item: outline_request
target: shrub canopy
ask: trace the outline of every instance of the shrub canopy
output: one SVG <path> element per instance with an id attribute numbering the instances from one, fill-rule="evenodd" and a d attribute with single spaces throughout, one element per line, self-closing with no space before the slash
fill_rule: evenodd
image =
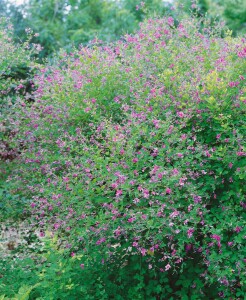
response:
<path id="1" fill-rule="evenodd" d="M 19 191 L 28 189 L 31 200 L 30 210 L 41 237 L 51 235 L 57 238 L 64 255 L 76 261 L 82 275 L 102 271 L 110 277 L 111 283 L 104 287 L 108 296 L 118 294 L 120 299 L 139 299 L 157 297 L 168 299 L 190 295 L 195 299 L 217 298 L 218 294 L 227 298 L 243 296 L 245 253 L 243 245 L 245 234 L 245 146 L 244 141 L 246 92 L 245 87 L 246 47 L 244 38 L 221 37 L 219 28 L 202 28 L 197 20 L 191 18 L 175 21 L 170 17 L 162 19 L 151 19 L 143 23 L 139 32 L 134 35 L 127 35 L 117 43 L 107 46 L 101 46 L 95 42 L 92 47 L 85 47 L 68 54 L 61 52 L 52 66 L 45 66 L 35 78 L 35 102 L 30 106 L 23 102 L 18 114 L 21 124 L 16 142 L 23 145 L 20 160 L 21 167 L 13 178 Z M 122 272 L 136 274 L 140 263 L 145 272 L 121 287 Z M 129 287 L 137 284 L 144 279 L 148 291 L 135 287 L 135 297 Z M 86 298 L 92 291 L 79 291 Z"/>
<path id="2" fill-rule="evenodd" d="M 1 166 L 1 161 L 5 163 L 13 159 L 18 155 L 19 149 L 13 147 L 12 143 L 12 139 L 18 129 L 18 120 L 15 113 L 16 106 L 20 99 L 25 97 L 27 100 L 31 98 L 30 94 L 33 86 L 33 83 L 30 77 L 33 76 L 33 71 L 36 67 L 34 56 L 41 50 L 39 45 L 29 43 L 33 32 L 27 28 L 27 38 L 25 42 L 18 44 L 14 43 L 14 32 L 13 27 L 6 18 L 0 18 L 0 138 L 1 142 L 0 147 L 0 165 L 1 171 L 0 180 L 5 177 L 6 167 L 5 165 L 3 170 Z"/>

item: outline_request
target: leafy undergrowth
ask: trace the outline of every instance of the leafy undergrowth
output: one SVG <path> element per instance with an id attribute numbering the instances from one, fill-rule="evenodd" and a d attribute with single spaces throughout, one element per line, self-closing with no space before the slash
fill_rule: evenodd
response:
<path id="1" fill-rule="evenodd" d="M 139 32 L 113 45 L 80 49 L 68 54 L 62 52 L 53 65 L 43 67 L 34 79 L 36 89 L 34 103 L 21 102 L 16 114 L 18 131 L 15 136 L 15 148 L 21 150 L 18 159 L 18 170 L 10 176 L 9 180 L 17 194 L 32 200 L 27 209 L 33 228 L 39 232 L 39 237 L 44 244 L 28 252 L 30 257 L 22 259 L 17 256 L 12 263 L 4 263 L 2 267 L 2 291 L 8 297 L 15 297 L 21 287 L 30 288 L 29 299 L 219 299 L 243 299 L 245 292 L 245 142 L 245 89 L 246 51 L 245 38 L 233 38 L 221 28 L 209 28 L 193 19 L 174 20 L 170 18 L 150 20 L 143 23 Z"/>

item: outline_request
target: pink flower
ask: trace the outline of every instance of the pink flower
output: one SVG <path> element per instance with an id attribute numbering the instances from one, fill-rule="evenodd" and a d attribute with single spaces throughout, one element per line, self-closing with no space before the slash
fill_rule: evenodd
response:
<path id="1" fill-rule="evenodd" d="M 173 211 L 170 215 L 170 218 L 174 218 L 178 216 L 179 214 L 180 213 L 176 210 L 177 211 Z"/>
<path id="2" fill-rule="evenodd" d="M 120 152 L 121 156 L 122 155 L 125 153 L 124 149 L 121 149 Z"/>
<path id="3" fill-rule="evenodd" d="M 236 232 L 239 233 L 241 231 L 242 227 L 237 226 L 235 229 Z"/>
<path id="4" fill-rule="evenodd" d="M 238 81 L 236 82 L 230 82 L 229 85 L 231 87 L 235 87 L 240 84 L 239 83 Z"/>
<path id="5" fill-rule="evenodd" d="M 180 118 L 184 118 L 184 116 L 185 116 L 183 112 L 178 112 L 177 114 Z"/>
<path id="6" fill-rule="evenodd" d="M 25 87 L 23 86 L 25 85 L 21 84 L 17 86 L 16 89 L 21 89 Z"/>
<path id="7" fill-rule="evenodd" d="M 114 189 L 118 187 L 118 184 L 116 183 L 112 183 L 111 185 L 112 189 L 113 187 Z"/>
<path id="8" fill-rule="evenodd" d="M 55 222 L 54 227 L 56 230 L 60 227 L 60 224 L 56 223 Z"/>
<path id="9" fill-rule="evenodd" d="M 177 175 L 179 173 L 178 169 L 174 168 L 176 169 L 173 169 L 173 175 Z"/>
<path id="10" fill-rule="evenodd" d="M 242 51 L 238 52 L 238 57 L 242 58 L 246 57 L 246 46 Z"/>
<path id="11" fill-rule="evenodd" d="M 186 252 L 188 252 L 192 250 L 193 246 L 192 244 L 187 244 L 185 248 Z"/>
<path id="12" fill-rule="evenodd" d="M 221 238 L 220 236 L 216 235 L 212 235 L 211 237 L 217 241 L 220 242 Z"/>
<path id="13" fill-rule="evenodd" d="M 84 269 L 84 264 L 80 264 L 81 269 Z"/>
<path id="14" fill-rule="evenodd" d="M 84 110 L 86 112 L 88 112 L 92 109 L 90 107 L 86 107 Z"/>
<path id="15" fill-rule="evenodd" d="M 106 239 L 104 238 L 99 239 L 96 243 L 96 245 L 100 245 L 102 243 L 106 241 Z"/>
<path id="16" fill-rule="evenodd" d="M 171 125 L 168 130 L 168 134 L 171 134 L 173 130 L 174 126 L 172 125 Z"/>
<path id="17" fill-rule="evenodd" d="M 197 203 L 201 202 L 201 198 L 202 200 L 201 196 L 195 196 L 197 195 L 193 196 L 194 202 Z"/>
<path id="18" fill-rule="evenodd" d="M 174 249 L 171 254 L 172 256 L 176 256 L 175 255 L 177 251 L 178 250 Z"/>
<path id="19" fill-rule="evenodd" d="M 168 23 L 168 25 L 171 26 L 175 25 L 174 24 L 174 19 L 172 17 L 168 17 L 168 21 L 167 19 Z"/>
<path id="20" fill-rule="evenodd" d="M 123 192 L 121 191 L 123 190 L 117 190 L 116 193 L 116 197 L 117 197 L 121 196 Z"/>
<path id="21" fill-rule="evenodd" d="M 237 156 L 246 156 L 246 152 L 240 151 L 238 153 L 237 151 Z"/>
<path id="22" fill-rule="evenodd" d="M 75 255 L 75 253 L 73 252 L 71 252 L 71 257 L 74 257 Z"/>
<path id="23" fill-rule="evenodd" d="M 165 267 L 165 271 L 167 271 L 171 268 L 170 264 L 167 264 Z"/>
<path id="24" fill-rule="evenodd" d="M 160 128 L 159 127 L 159 122 L 161 121 L 154 119 L 153 121 L 153 125 L 154 124 L 156 129 Z"/>
<path id="25" fill-rule="evenodd" d="M 121 234 L 121 230 L 119 226 L 114 232 L 116 236 L 119 236 Z"/>
<path id="26" fill-rule="evenodd" d="M 149 191 L 146 189 L 144 189 L 143 192 L 143 197 L 147 199 L 149 198 Z"/>
<path id="27" fill-rule="evenodd" d="M 188 238 L 191 238 L 193 236 L 194 230 L 195 229 L 191 228 L 187 230 L 187 234 Z"/>
<path id="28" fill-rule="evenodd" d="M 166 194 L 171 194 L 172 192 L 173 191 L 169 188 L 166 188 Z"/>
<path id="29" fill-rule="evenodd" d="M 133 163 L 137 163 L 138 162 L 138 158 L 133 158 L 132 161 Z"/>
<path id="30" fill-rule="evenodd" d="M 141 248 L 140 253 L 141 251 L 142 256 L 145 256 L 147 252 L 148 251 L 144 248 Z"/>
<path id="31" fill-rule="evenodd" d="M 180 178 L 179 183 L 180 186 L 184 186 L 186 179 L 187 178 Z"/>
<path id="32" fill-rule="evenodd" d="M 155 249 L 153 245 L 150 249 L 151 252 L 154 252 L 154 248 Z"/>

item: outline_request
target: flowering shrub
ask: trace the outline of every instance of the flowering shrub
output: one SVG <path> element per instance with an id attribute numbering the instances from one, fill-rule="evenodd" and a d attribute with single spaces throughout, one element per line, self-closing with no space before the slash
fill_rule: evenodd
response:
<path id="1" fill-rule="evenodd" d="M 242 299 L 245 292 L 245 198 L 245 146 L 244 141 L 246 92 L 245 87 L 246 47 L 244 38 L 221 37 L 218 29 L 203 28 L 193 19 L 174 20 L 170 18 L 144 21 L 138 34 L 125 36 L 124 41 L 105 47 L 82 48 L 69 54 L 61 53 L 54 65 L 44 67 L 34 80 L 36 85 L 35 102 L 29 107 L 23 102 L 18 116 L 22 123 L 16 142 L 24 145 L 20 160 L 21 166 L 13 179 L 18 185 L 18 189 L 33 199 L 30 208 L 33 218 L 33 225 L 39 229 L 41 239 L 50 234 L 58 238 L 58 247 L 64 250 L 62 255 L 69 261 L 77 261 L 75 281 L 70 290 L 84 297 L 99 297 L 90 289 L 84 290 L 82 278 L 94 274 L 94 285 L 101 287 L 107 294 L 105 300 L 118 294 L 117 299 L 214 299 L 221 297 L 228 299 Z"/>
<path id="2" fill-rule="evenodd" d="M 0 133 L 1 137 L 0 154 L 1 159 L 6 163 L 7 162 L 14 159 L 18 154 L 19 149 L 16 149 L 11 145 L 13 136 L 18 129 L 18 121 L 15 117 L 15 107 L 20 99 L 24 99 L 24 94 L 27 100 L 31 97 L 30 94 L 33 84 L 30 79 L 30 75 L 35 67 L 35 62 L 32 56 L 38 52 L 38 45 L 30 45 L 29 43 L 32 33 L 28 28 L 27 32 L 28 36 L 27 41 L 21 44 L 15 44 L 13 40 L 13 27 L 5 18 L 0 18 L 0 40 L 1 44 L 0 49 L 0 107 L 1 111 L 0 118 L 0 126 L 1 128 Z"/>
<path id="3" fill-rule="evenodd" d="M 4 18 L 0 18 L 0 205 L 1 213 L 0 220 L 2 221 L 7 218 L 23 217 L 23 204 L 27 202 L 27 199 L 18 195 L 13 195 L 9 189 L 8 183 L 5 180 L 15 165 L 14 159 L 16 158 L 21 150 L 22 146 L 15 147 L 13 140 L 19 128 L 19 121 L 16 112 L 18 109 L 19 102 L 23 102 L 27 103 L 33 101 L 31 93 L 34 86 L 31 79 L 36 68 L 35 56 L 40 50 L 38 45 L 30 44 L 30 40 L 32 36 L 32 31 L 27 28 L 27 40 L 23 43 L 15 44 L 14 39 L 13 26 Z"/>

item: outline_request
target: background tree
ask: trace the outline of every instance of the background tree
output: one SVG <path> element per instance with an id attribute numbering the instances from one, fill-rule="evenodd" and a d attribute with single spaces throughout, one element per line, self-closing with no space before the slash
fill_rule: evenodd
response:
<path id="1" fill-rule="evenodd" d="M 212 16 L 219 15 L 219 19 L 220 18 L 225 20 L 228 27 L 232 30 L 234 35 L 241 33 L 245 34 L 246 32 L 246 2 L 243 0 L 220 0 L 212 1 L 210 0 L 209 9 L 209 14 Z"/>
<path id="2" fill-rule="evenodd" d="M 9 18 L 14 28 L 14 39 L 18 42 L 26 36 L 25 32 L 25 28 L 27 28 L 29 23 L 27 18 L 24 18 L 24 13 L 23 8 L 22 6 L 18 6 L 5 0 L 0 0 L 0 17 L 2 17 Z"/>
<path id="3" fill-rule="evenodd" d="M 91 40 L 97 37 L 102 40 L 108 42 L 119 39 L 125 33 L 133 33 L 138 27 L 139 22 L 154 14 L 163 15 L 170 11 L 171 4 L 160 0 L 149 0 L 139 3 L 134 0 L 121 0 L 117 1 L 109 0 L 63 0 L 59 1 L 53 0 L 31 0 L 24 6 L 16 6 L 7 4 L 1 0 L 4 4 L 2 6 L 2 15 L 10 18 L 16 29 L 16 36 L 20 37 L 24 36 L 24 28 L 29 27 L 39 34 L 34 41 L 41 44 L 43 48 L 41 54 L 42 58 L 62 48 L 71 49 L 72 45 L 86 44 Z"/>
<path id="4" fill-rule="evenodd" d="M 242 0 L 174 0 L 176 5 L 181 8 L 184 12 L 189 14 L 196 11 L 197 15 L 200 17 L 205 14 L 213 21 L 217 20 L 218 21 L 225 21 L 226 25 L 233 31 L 233 35 L 244 34 L 246 33 L 246 1 Z"/>

